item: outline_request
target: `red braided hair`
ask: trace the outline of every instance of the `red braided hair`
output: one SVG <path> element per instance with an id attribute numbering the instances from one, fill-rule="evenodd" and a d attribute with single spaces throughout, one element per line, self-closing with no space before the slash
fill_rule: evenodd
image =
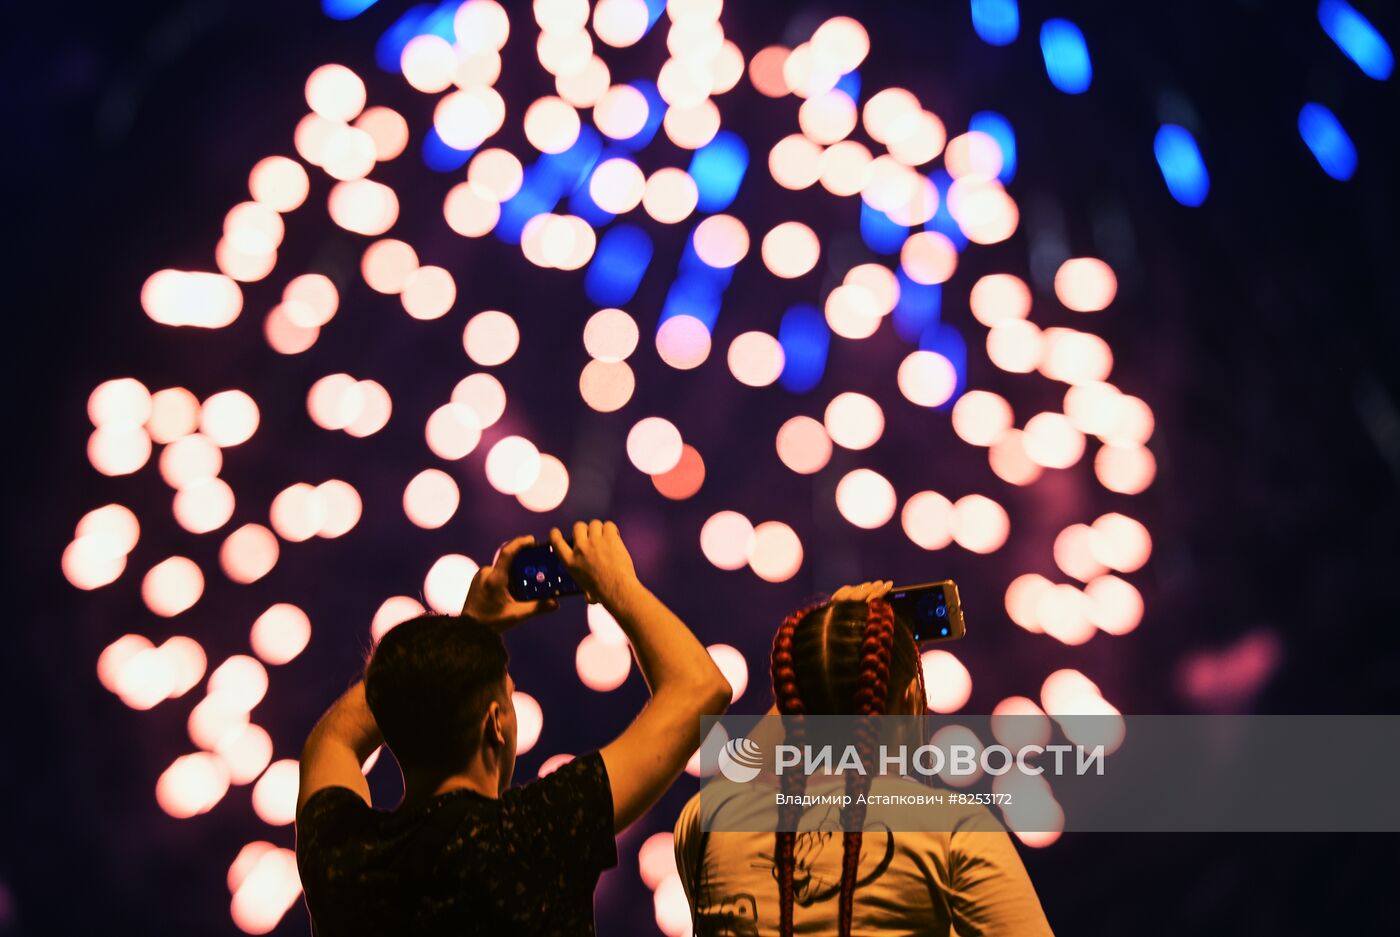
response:
<path id="1" fill-rule="evenodd" d="M 791 718 L 783 719 L 787 743 L 799 745 L 806 733 L 801 718 L 806 712 L 797 684 L 797 677 L 792 649 L 796 627 L 816 606 L 811 606 L 788 616 L 775 634 L 771 658 L 771 672 L 775 701 L 780 713 Z M 793 918 L 795 855 L 795 829 L 802 809 L 792 796 L 786 796 L 779 812 L 779 830 L 775 832 L 775 861 L 780 897 L 780 937 L 793 937 Z M 786 795 L 800 794 L 805 787 L 805 778 L 797 772 L 784 772 L 782 779 L 782 792 Z"/>
<path id="2" fill-rule="evenodd" d="M 832 684 L 848 682 L 829 672 L 799 675 L 793 642 L 798 629 L 817 608 L 827 610 L 819 636 L 806 631 L 803 643 L 826 645 L 831 638 L 831 605 L 804 609 L 785 619 L 774 638 L 771 666 L 775 701 L 780 713 L 791 718 L 784 719 L 789 744 L 800 745 L 805 734 L 800 717 L 809 711 L 799 685 L 819 680 L 825 709 L 865 716 L 884 715 L 891 688 L 890 674 L 896 635 L 894 612 L 887 601 L 879 599 L 867 603 L 864 625 L 860 633 L 854 691 L 836 692 Z M 851 936 L 854 900 L 866 809 L 859 795 L 869 792 L 869 776 L 850 772 L 845 780 L 850 803 L 842 809 L 843 841 L 842 868 L 838 909 L 840 937 Z M 779 883 L 780 937 L 793 937 L 795 832 L 775 832 L 775 871 Z M 874 720 L 862 719 L 857 726 L 856 750 L 865 764 L 873 763 L 877 737 Z M 779 810 L 779 827 L 795 830 L 802 807 L 789 795 Z M 805 777 L 798 772 L 785 772 L 782 777 L 783 794 L 800 794 L 805 787 Z M 901 650 L 912 657 L 921 696 L 924 686 L 911 636 Z M 830 664 L 830 657 L 824 652 L 819 655 L 824 664 Z"/>

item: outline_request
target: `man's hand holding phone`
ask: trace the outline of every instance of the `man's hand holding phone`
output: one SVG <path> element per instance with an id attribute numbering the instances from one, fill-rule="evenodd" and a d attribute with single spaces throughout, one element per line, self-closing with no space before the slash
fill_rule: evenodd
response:
<path id="1" fill-rule="evenodd" d="M 517 552 L 535 543 L 534 536 L 527 535 L 511 539 L 499 549 L 492 565 L 478 569 L 469 588 L 462 614 L 502 631 L 507 630 L 529 617 L 558 609 L 558 600 L 553 598 L 531 601 L 521 601 L 514 598 L 510 591 L 511 568 Z"/>
<path id="2" fill-rule="evenodd" d="M 558 528 L 551 529 L 550 540 L 556 552 L 575 581 L 584 591 L 590 602 L 606 602 L 619 600 L 627 590 L 639 584 L 632 559 L 615 524 L 609 521 L 594 520 L 588 523 L 580 522 L 573 524 L 573 544 L 567 542 Z"/>

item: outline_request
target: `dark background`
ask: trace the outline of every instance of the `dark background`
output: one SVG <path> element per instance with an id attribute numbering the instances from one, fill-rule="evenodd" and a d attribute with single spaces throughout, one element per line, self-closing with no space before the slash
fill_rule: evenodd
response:
<path id="1" fill-rule="evenodd" d="M 944 317 L 970 337 L 969 383 L 1009 395 L 1019 414 L 1059 403 L 1053 389 L 1005 384 L 981 358 L 964 295 L 976 271 L 1020 271 L 1053 304 L 1029 259 L 1039 245 L 1106 257 L 1120 274 L 1119 300 L 1087 325 L 1114 344 L 1116 383 L 1154 406 L 1157 483 L 1133 500 L 1102 493 L 1084 464 L 1026 490 L 1008 491 L 936 416 L 898 407 L 889 377 L 905 350 L 890 334 L 834 351 L 823 385 L 806 398 L 739 389 L 716 356 L 694 376 L 664 369 L 642 345 L 638 397 L 614 419 L 587 412 L 573 391 L 587 304 L 579 276 L 536 271 L 494 238 L 466 243 L 440 224 L 440 198 L 450 184 L 417 160 L 427 101 L 373 66 L 372 43 L 404 6 L 385 0 L 351 23 L 330 22 L 311 0 L 9 6 L 4 61 L 7 455 L 12 471 L 5 547 L 10 613 L 3 685 L 8 743 L 0 760 L 0 934 L 234 934 L 223 876 L 241 844 L 259 837 L 290 845 L 290 829 L 268 829 L 248 810 L 246 786 L 196 820 L 171 821 L 153 801 L 154 778 L 188 746 L 183 723 L 196 694 L 137 715 L 93 679 L 97 653 L 123 631 L 194 634 L 215 660 L 246 648 L 246 626 L 271 600 L 301 603 L 318 628 L 310 649 L 276 672 L 256 714 L 286 758 L 363 656 L 372 610 L 391 592 L 415 593 L 432 558 L 458 549 L 482 560 L 505 535 L 543 523 L 486 488 L 473 461 L 458 518 L 439 532 L 409 528 L 397 507 L 403 483 L 430 462 L 417 427 L 467 370 L 458 339 L 465 309 L 506 308 L 527 324 L 521 354 L 502 370 L 515 420 L 569 465 L 575 484 L 561 514 L 612 513 L 629 533 L 642 573 L 702 634 L 745 651 L 752 685 L 736 712 L 766 708 L 766 648 L 773 624 L 810 594 L 853 578 L 958 578 L 975 625 L 958 652 L 974 674 L 973 712 L 1013 693 L 1035 696 L 1044 674 L 1064 665 L 1084 670 L 1122 711 L 1395 712 L 1400 464 L 1395 82 L 1369 80 L 1325 38 L 1310 2 L 1022 3 L 1022 36 L 1009 48 L 990 48 L 972 34 L 966 2 L 729 5 L 722 22 L 747 56 L 770 42 L 794 43 L 832 13 L 856 14 L 872 33 L 863 87 L 908 86 L 956 132 L 977 109 L 1004 112 L 1018 131 L 1021 230 L 1008 244 L 969 253 L 945 296 Z M 410 329 L 392 299 L 358 291 L 310 354 L 271 365 L 257 324 L 275 293 L 253 284 L 243 318 L 223 333 L 189 335 L 155 326 L 139 311 L 139 285 L 159 267 L 209 268 L 224 211 L 246 197 L 246 173 L 261 156 L 289 152 L 306 74 L 331 60 L 364 74 L 372 101 L 400 108 L 415 129 L 409 152 L 375 174 L 394 183 L 419 255 L 459 277 L 458 306 L 434 327 Z M 1393 927 L 1394 836 L 1069 836 L 1047 850 L 1022 850 L 1051 922 L 1059 933 L 1297 933 Z M 366 496 L 365 516 L 353 537 L 287 548 L 269 580 L 243 592 L 214 576 L 196 609 L 167 624 L 142 607 L 132 575 L 177 548 L 209 567 L 218 547 L 180 534 L 164 512 L 168 494 L 150 472 L 109 480 L 86 465 L 86 396 L 100 380 L 130 374 L 155 387 L 249 388 L 263 410 L 258 436 L 226 457 L 243 524 L 290 481 L 346 477 Z M 775 472 L 770 450 L 777 425 L 849 388 L 877 392 L 891 420 L 876 456 L 899 490 L 986 491 L 1012 511 L 1012 542 L 991 557 L 915 551 L 894 525 L 870 534 L 845 525 L 830 506 L 833 479 L 860 462 L 847 453 L 813 481 Z M 1132 578 L 1147 598 L 1146 620 L 1133 634 L 1066 649 L 1012 627 L 999 606 L 1006 583 L 1020 571 L 1054 572 L 1048 543 L 1064 524 L 1121 508 L 1148 523 L 1154 559 Z M 527 779 L 547 754 L 602 745 L 645 697 L 639 678 L 601 698 L 573 679 L 572 651 L 585 626 L 577 608 L 511 638 L 515 680 L 545 704 L 545 734 L 518 772 Z M 745 82 L 720 107 L 749 143 L 754 163 L 734 211 L 742 217 L 809 220 L 839 256 L 855 218 L 825 196 L 797 199 L 760 185 L 766 149 L 792 126 L 791 103 L 761 100 Z M 725 506 L 794 524 L 808 552 L 802 573 L 781 587 L 708 567 L 695 546 L 701 521 Z M 107 590 L 82 594 L 63 581 L 57 561 L 81 512 L 114 499 L 138 508 L 144 531 L 128 574 Z M 649 411 L 673 418 L 705 456 L 710 475 L 696 500 L 669 505 L 617 455 L 626 426 Z M 311 379 L 335 369 L 382 380 L 394 395 L 395 421 L 369 444 L 310 429 L 303 400 Z M 651 896 L 636 876 L 636 846 L 669 823 L 694 785 L 687 779 L 619 843 L 620 863 L 598 889 L 600 934 L 652 933 Z M 1262 684 L 1213 704 L 1181 693 L 1180 667 L 1262 633 L 1283 651 Z M 354 276 L 360 242 L 308 207 L 292 215 L 274 283 L 307 268 Z M 1213 178 L 1209 199 L 1197 210 L 1171 201 L 1151 156 L 1152 133 L 1165 120 L 1194 132 Z M 1068 97 L 1048 85 L 1035 42 L 1039 21 L 1056 14 L 1073 18 L 1087 34 L 1096 74 L 1088 94 Z M 1322 174 L 1296 133 L 1297 108 L 1310 99 L 1336 110 L 1361 153 L 1356 177 L 1341 184 Z M 746 328 L 770 328 L 796 294 L 749 268 L 729 288 L 715 348 Z M 534 23 L 520 2 L 503 80 L 509 144 L 519 138 L 520 102 L 547 91 L 519 52 Z M 633 311 L 647 328 L 680 251 L 676 237 L 659 250 Z M 618 78 L 655 74 L 654 36 L 610 61 Z M 1358 4 L 1393 43 L 1400 33 L 1393 5 Z M 1333 797 L 1300 756 L 1297 774 L 1278 782 Z M 375 772 L 376 796 L 393 800 L 392 771 Z M 308 930 L 299 904 L 276 932 Z"/>

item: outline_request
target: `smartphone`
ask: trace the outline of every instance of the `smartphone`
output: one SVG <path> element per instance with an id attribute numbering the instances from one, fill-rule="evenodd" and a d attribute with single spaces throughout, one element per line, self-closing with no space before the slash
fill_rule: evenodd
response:
<path id="1" fill-rule="evenodd" d="M 916 643 L 959 639 L 965 635 L 965 625 L 956 584 L 951 579 L 923 584 L 895 588 L 886 597 L 897 616 L 910 626 Z"/>
<path id="2" fill-rule="evenodd" d="M 583 591 L 572 578 L 551 543 L 546 542 L 524 547 L 518 551 L 511 563 L 509 593 L 518 601 L 531 601 L 581 593 Z"/>

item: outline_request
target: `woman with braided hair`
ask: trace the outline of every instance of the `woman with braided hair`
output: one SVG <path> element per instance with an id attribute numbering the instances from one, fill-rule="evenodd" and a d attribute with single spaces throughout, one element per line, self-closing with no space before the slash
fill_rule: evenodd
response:
<path id="1" fill-rule="evenodd" d="M 691 800 L 682 811 L 674 833 L 678 867 L 692 910 L 696 937 L 791 937 L 795 934 L 849 935 L 1048 935 L 1051 931 L 1012 841 L 983 807 L 963 807 L 943 831 L 893 832 L 882 823 L 866 824 L 866 806 L 859 794 L 929 791 L 914 780 L 846 772 L 843 778 L 817 778 L 790 771 L 781 775 L 782 794 L 803 795 L 808 784 L 843 784 L 850 801 L 840 808 L 783 798 L 778 832 L 702 832 L 713 827 L 758 830 L 765 824 L 755 811 L 772 808 L 773 800 L 739 792 L 727 797 L 724 780 Z M 921 715 L 927 710 L 919 653 L 908 624 L 896 616 L 885 598 L 893 584 L 877 582 L 839 588 L 829 601 L 800 610 L 784 620 L 774 637 L 771 664 L 775 705 L 769 715 Z M 872 764 L 877 741 L 873 724 L 858 722 L 856 748 L 864 764 Z M 788 719 L 786 743 L 802 745 L 802 719 Z"/>

